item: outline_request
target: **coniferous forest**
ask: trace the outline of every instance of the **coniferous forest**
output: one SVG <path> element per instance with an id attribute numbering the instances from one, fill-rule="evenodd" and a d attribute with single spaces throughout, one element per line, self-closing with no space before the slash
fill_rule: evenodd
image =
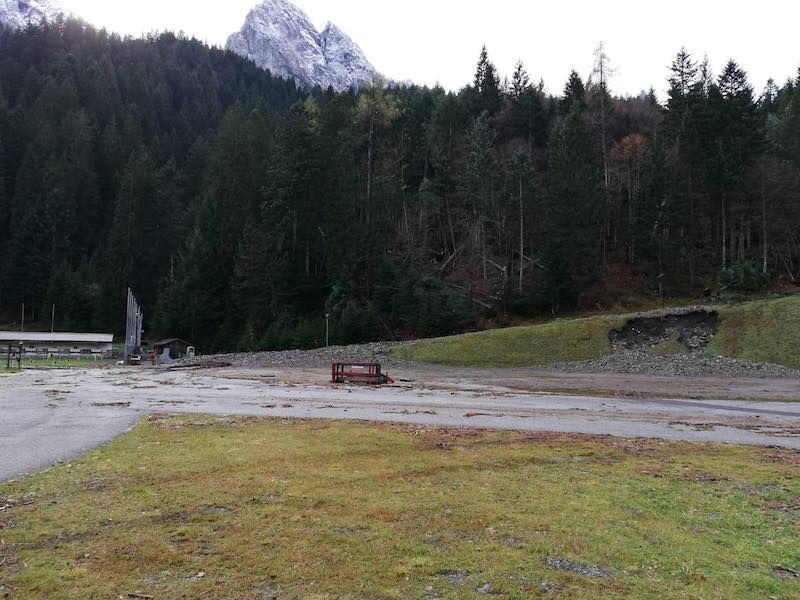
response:
<path id="1" fill-rule="evenodd" d="M 672 59 L 668 96 L 618 97 L 609 84 L 609 59 L 600 45 L 591 77 L 565 73 L 564 90 L 548 92 L 521 63 L 506 80 L 483 50 L 473 80 L 458 93 L 419 87 L 388 89 L 379 83 L 352 93 L 300 89 L 232 54 L 174 34 L 124 39 L 73 20 L 4 34 L 0 46 L 0 314 L 6 324 L 19 320 L 22 302 L 31 321 L 48 321 L 52 304 L 57 304 L 57 329 L 120 331 L 124 324 L 126 286 L 133 288 L 146 312 L 146 337 L 177 336 L 194 341 L 202 351 L 316 346 L 323 342 L 325 314 L 330 314 L 332 343 L 447 334 L 494 322 L 616 304 L 631 296 L 658 298 L 756 290 L 772 285 L 793 285 L 800 276 L 800 73 L 786 81 L 753 82 L 734 60 L 714 74 L 704 60 L 681 48 Z"/>

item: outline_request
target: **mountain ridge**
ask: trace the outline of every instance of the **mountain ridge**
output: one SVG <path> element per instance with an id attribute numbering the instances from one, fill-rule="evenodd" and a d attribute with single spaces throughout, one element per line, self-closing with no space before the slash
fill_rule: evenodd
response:
<path id="1" fill-rule="evenodd" d="M 241 29 L 228 38 L 226 48 L 244 57 L 252 60 L 259 66 L 279 76 L 293 78 L 302 87 L 309 88 L 318 86 L 324 89 L 331 87 L 337 91 L 352 89 L 372 80 L 378 74 L 362 50 L 347 33 L 330 21 L 322 31 L 318 31 L 304 11 L 288 0 L 265 0 L 249 12 Z"/>
<path id="2" fill-rule="evenodd" d="M 30 25 L 38 25 L 45 20 L 52 21 L 60 15 L 71 16 L 71 12 L 65 8 L 59 0 L 0 0 L 0 22 L 12 29 L 20 29 Z"/>

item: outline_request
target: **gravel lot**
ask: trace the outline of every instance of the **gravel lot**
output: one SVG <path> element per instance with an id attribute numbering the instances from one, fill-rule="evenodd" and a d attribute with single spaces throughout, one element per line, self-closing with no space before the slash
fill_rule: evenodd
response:
<path id="1" fill-rule="evenodd" d="M 706 379 L 656 378 L 631 375 L 561 375 L 559 379 L 525 370 L 452 370 L 447 368 L 394 365 L 391 372 L 399 384 L 380 387 L 330 385 L 328 369 L 185 368 L 179 369 L 140 367 L 93 369 L 45 370 L 30 369 L 7 377 L 0 389 L 0 480 L 37 470 L 71 458 L 119 435 L 143 417 L 153 413 L 189 413 L 279 418 L 334 419 L 408 423 L 435 426 L 600 434 L 624 437 L 778 446 L 800 449 L 800 408 L 792 400 L 800 386 L 800 381 L 788 379 Z M 753 400 L 759 394 L 784 401 Z M 716 399 L 722 390 L 727 397 L 744 399 Z M 647 392 L 654 389 L 660 390 L 658 397 Z M 686 400 L 670 394 L 686 394 Z"/>

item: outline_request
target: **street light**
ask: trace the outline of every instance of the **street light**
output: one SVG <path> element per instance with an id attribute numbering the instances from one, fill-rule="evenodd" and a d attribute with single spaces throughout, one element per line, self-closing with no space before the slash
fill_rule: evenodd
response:
<path id="1" fill-rule="evenodd" d="M 330 346 L 329 345 L 329 325 L 330 313 L 326 313 L 325 315 L 326 323 L 326 333 L 325 331 L 326 347 Z"/>

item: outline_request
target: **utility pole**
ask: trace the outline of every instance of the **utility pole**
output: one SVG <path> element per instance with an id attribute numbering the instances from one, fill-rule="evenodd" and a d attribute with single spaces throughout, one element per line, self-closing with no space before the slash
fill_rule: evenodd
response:
<path id="1" fill-rule="evenodd" d="M 51 320 L 51 334 L 55 333 L 54 332 L 54 324 L 55 308 L 55 304 L 52 305 Z"/>
<path id="2" fill-rule="evenodd" d="M 23 302 L 21 306 L 21 332 L 24 332 L 25 312 L 25 303 Z"/>

